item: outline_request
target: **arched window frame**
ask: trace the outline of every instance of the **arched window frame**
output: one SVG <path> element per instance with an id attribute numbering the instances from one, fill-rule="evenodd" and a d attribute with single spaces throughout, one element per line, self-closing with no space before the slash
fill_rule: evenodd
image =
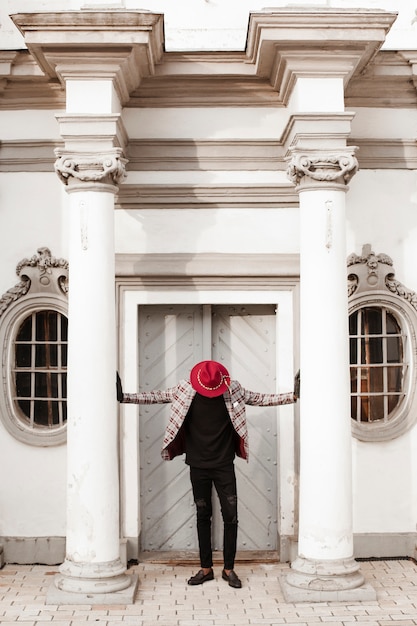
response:
<path id="1" fill-rule="evenodd" d="M 24 259 L 17 265 L 16 272 L 20 278 L 20 282 L 4 294 L 0 300 L 0 347 L 2 355 L 2 368 L 0 398 L 0 419 L 7 431 L 16 439 L 26 444 L 38 446 L 51 446 L 66 443 L 66 424 L 52 428 L 36 425 L 32 427 L 22 418 L 14 400 L 15 390 L 13 370 L 15 338 L 24 320 L 33 313 L 46 310 L 51 310 L 66 316 L 68 312 L 67 294 L 68 290 L 68 263 L 63 259 L 56 259 L 52 256 L 48 248 L 39 248 L 38 254 L 29 259 Z"/>
<path id="2" fill-rule="evenodd" d="M 404 361 L 407 365 L 403 381 L 403 387 L 404 397 L 390 414 L 390 419 L 386 421 L 358 422 L 352 418 L 352 434 L 361 441 L 389 441 L 403 434 L 417 423 L 417 395 L 415 391 L 417 382 L 417 294 L 407 288 L 396 279 L 392 261 L 388 255 L 384 254 L 375 255 L 368 244 L 360 256 L 353 254 L 348 259 L 348 274 L 349 316 L 360 309 L 371 307 L 384 308 L 393 314 L 398 322 L 405 340 L 403 345 L 404 353 Z"/>

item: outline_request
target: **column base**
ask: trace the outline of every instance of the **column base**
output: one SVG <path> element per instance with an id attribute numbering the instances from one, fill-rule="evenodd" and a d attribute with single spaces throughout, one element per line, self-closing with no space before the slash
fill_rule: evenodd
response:
<path id="1" fill-rule="evenodd" d="M 45 603 L 47 605 L 56 605 L 60 606 L 65 605 L 129 605 L 134 604 L 139 581 L 137 574 L 127 575 L 126 576 L 129 580 L 129 586 L 120 591 L 105 593 L 98 592 L 86 593 L 64 591 L 56 587 L 55 581 L 52 582 L 47 592 Z"/>
<path id="2" fill-rule="evenodd" d="M 282 579 L 281 584 L 285 599 L 289 602 L 298 602 L 307 601 L 311 602 L 328 601 L 369 601 L 376 600 L 376 591 L 365 580 L 360 570 L 359 565 L 353 558 L 329 560 L 315 560 L 298 557 L 291 566 L 291 572 Z"/>
<path id="3" fill-rule="evenodd" d="M 74 563 L 67 560 L 60 566 L 60 573 L 56 575 L 48 591 L 46 600 L 47 604 L 129 604 L 133 604 L 138 582 L 137 576 L 127 574 L 126 570 L 119 558 L 117 561 L 101 563 Z"/>

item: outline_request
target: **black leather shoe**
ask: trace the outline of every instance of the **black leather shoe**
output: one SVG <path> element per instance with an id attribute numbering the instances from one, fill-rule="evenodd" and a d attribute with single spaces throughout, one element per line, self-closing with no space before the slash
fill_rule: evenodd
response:
<path id="1" fill-rule="evenodd" d="M 233 587 L 234 588 L 241 588 L 242 584 L 240 580 L 236 574 L 233 570 L 228 574 L 223 569 L 222 574 L 222 578 L 226 581 L 228 582 L 229 586 Z"/>
<path id="2" fill-rule="evenodd" d="M 191 585 L 198 585 L 203 584 L 203 583 L 214 579 L 214 574 L 212 569 L 206 574 L 205 575 L 202 569 L 200 569 L 198 573 L 193 576 L 188 580 L 188 584 Z"/>

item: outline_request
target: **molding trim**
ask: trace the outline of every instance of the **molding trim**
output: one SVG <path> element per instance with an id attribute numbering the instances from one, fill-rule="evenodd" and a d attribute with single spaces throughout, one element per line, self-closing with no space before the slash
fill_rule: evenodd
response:
<path id="1" fill-rule="evenodd" d="M 354 551 L 354 557 L 363 559 L 380 558 L 399 558 L 404 557 L 417 559 L 417 532 L 401 533 L 393 533 L 357 533 L 353 535 Z"/>
<path id="2" fill-rule="evenodd" d="M 128 284 L 131 279 L 136 286 L 141 282 L 148 286 L 152 285 L 165 284 L 169 279 L 176 288 L 180 285 L 191 286 L 195 289 L 199 286 L 219 288 L 219 284 L 227 282 L 229 289 L 240 289 L 249 287 L 256 289 L 266 289 L 271 285 L 276 287 L 279 280 L 279 285 L 298 283 L 300 271 L 299 254 L 143 254 L 116 254 L 116 277 L 118 281 Z"/>
<path id="3" fill-rule="evenodd" d="M 205 53 L 198 52 L 185 54 L 171 52 L 163 54 L 152 75 L 143 77 L 138 87 L 132 91 L 125 105 L 130 108 L 145 107 L 245 107 L 250 106 L 265 107 L 283 107 L 279 95 L 267 77 L 256 76 L 254 66 L 248 62 L 246 54 L 233 52 Z M 345 107 L 355 109 L 359 107 L 384 108 L 416 108 L 417 94 L 413 66 L 413 51 L 403 52 L 381 50 L 367 63 L 366 70 L 353 76 L 345 87 Z M 0 85 L 0 110 L 48 109 L 65 110 L 65 88 L 59 81 L 51 79 L 42 72 L 31 53 L 26 50 L 11 53 L 6 50 L 0 50 L 0 64 L 2 71 Z M 280 61 L 281 68 L 286 64 Z"/>
<path id="4" fill-rule="evenodd" d="M 3 557 L 5 563 L 15 563 L 21 565 L 30 565 L 34 563 L 41 563 L 47 565 L 57 565 L 63 562 L 65 558 L 65 537 L 0 537 L 0 542 L 3 546 Z M 355 533 L 353 537 L 354 553 L 354 558 L 359 559 L 408 558 L 417 559 L 417 533 L 411 532 L 409 533 Z M 293 555 L 297 553 L 297 543 L 293 537 L 282 537 L 280 541 L 280 563 L 291 561 Z M 129 537 L 125 542 L 127 546 L 127 561 L 139 558 L 139 539 L 135 537 Z M 241 552 L 237 557 L 244 558 L 245 553 Z"/>
<path id="5" fill-rule="evenodd" d="M 65 547 L 66 541 L 65 537 L 9 537 L 1 536 L 0 542 L 3 546 L 4 563 L 27 564 L 39 563 L 49 565 L 56 565 L 62 563 L 65 558 Z M 399 533 L 393 533 L 357 533 L 353 535 L 354 549 L 354 558 L 358 559 L 387 558 L 417 558 L 417 532 Z M 297 543 L 294 537 L 280 537 L 280 562 L 291 561 L 297 550 Z M 127 544 L 127 561 L 139 558 L 139 538 L 129 537 L 123 543 Z"/>
<path id="6" fill-rule="evenodd" d="M 115 209 L 131 209 L 142 210 L 148 208 L 156 209 L 207 208 L 279 208 L 298 207 L 299 201 L 294 186 L 290 182 L 282 184 L 270 185 L 255 184 L 245 185 L 241 184 L 235 185 L 228 184 L 216 185 L 122 185 L 116 198 Z"/>
<path id="7" fill-rule="evenodd" d="M 128 161 L 128 171 L 144 171 L 209 170 L 213 171 L 222 170 L 260 170 L 285 171 L 286 167 L 283 157 L 283 149 L 281 143 L 278 139 L 235 139 L 213 140 L 163 139 L 132 139 L 129 143 L 126 154 Z"/>
<path id="8" fill-rule="evenodd" d="M 200 140 L 196 141 L 177 139 L 132 139 L 128 144 L 126 152 L 128 162 L 125 171 L 198 171 L 202 170 L 221 171 L 259 170 L 272 171 L 285 171 L 287 167 L 284 148 L 280 139 L 228 140 Z M 360 170 L 373 169 L 417 169 L 417 141 L 413 139 L 377 139 L 348 137 L 347 146 L 358 146 L 358 151 L 356 155 Z M 64 144 L 60 140 L 8 140 L 0 142 L 0 172 L 54 172 L 55 150 L 64 148 Z"/>
<path id="9" fill-rule="evenodd" d="M 5 563 L 14 563 L 24 565 L 38 563 L 48 565 L 55 565 L 60 564 L 64 561 L 66 545 L 66 537 L 9 537 L 1 536 L 0 541 L 3 546 L 4 559 Z"/>

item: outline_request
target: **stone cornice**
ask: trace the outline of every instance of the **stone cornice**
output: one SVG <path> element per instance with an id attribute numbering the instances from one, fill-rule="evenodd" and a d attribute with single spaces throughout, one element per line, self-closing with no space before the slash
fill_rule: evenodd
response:
<path id="1" fill-rule="evenodd" d="M 46 76 L 52 81 L 59 80 L 64 86 L 66 79 L 111 79 L 122 103 L 127 103 L 130 94 L 139 84 L 143 77 L 152 75 L 163 51 L 163 16 L 158 14 L 127 11 L 114 12 L 86 11 L 71 11 L 67 12 L 26 13 L 11 15 L 12 19 L 23 35 L 28 49 Z"/>
<path id="2" fill-rule="evenodd" d="M 384 42 L 387 34 L 396 18 L 396 13 L 356 9 L 352 11 L 326 8 L 302 9 L 273 9 L 250 14 L 247 44 L 247 58 L 255 67 L 257 76 L 267 79 L 278 93 L 283 104 L 287 104 L 297 76 L 310 77 L 336 76 L 343 77 L 346 86 L 353 75 L 358 74 L 371 62 Z"/>

